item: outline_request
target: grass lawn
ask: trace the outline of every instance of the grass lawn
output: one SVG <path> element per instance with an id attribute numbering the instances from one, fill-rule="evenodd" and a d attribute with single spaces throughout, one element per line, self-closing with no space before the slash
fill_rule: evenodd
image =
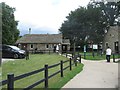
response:
<path id="1" fill-rule="evenodd" d="M 96 52 L 94 57 L 92 56 L 92 52 L 86 52 L 86 58 L 84 59 L 89 60 L 96 60 L 94 61 L 99 60 L 106 60 L 106 55 L 104 54 L 101 56 L 99 53 L 98 56 Z M 120 55 L 115 55 L 115 58 L 120 58 Z M 80 52 L 80 53 L 82 56 L 83 59 L 84 57 L 84 53 Z M 111 55 L 111 59 L 113 59 L 113 55 Z"/>
<path id="2" fill-rule="evenodd" d="M 22 59 L 13 61 L 4 62 L 2 65 L 2 78 L 3 80 L 7 78 L 8 77 L 6 77 L 8 73 L 14 73 L 15 76 L 29 72 L 39 69 L 44 67 L 45 64 L 52 65 L 58 63 L 62 60 L 66 60 L 68 59 L 64 57 L 56 54 L 49 54 L 51 55 L 45 54 L 31 54 L 29 60 Z M 60 88 L 72 78 L 78 73 L 82 70 L 83 64 L 79 64 L 77 67 L 73 66 L 73 70 L 71 72 L 68 67 L 68 69 L 64 71 L 64 77 L 62 78 L 61 79 L 60 74 L 57 75 L 50 79 L 49 80 L 49 87 L 52 88 Z M 15 81 L 15 88 L 23 88 L 28 86 L 39 80 L 44 78 L 44 76 L 43 72 L 40 72 L 40 73 L 30 76 L 21 80 Z M 49 69 L 49 75 L 59 70 L 60 66 L 56 67 L 52 69 Z M 36 88 L 42 88 L 44 87 L 44 83 L 41 83 L 41 84 L 35 87 Z M 64 65 L 65 66 L 69 65 L 69 62 Z M 4 89 L 7 86 L 3 86 Z"/>
<path id="3" fill-rule="evenodd" d="M 91 56 L 86 56 L 86 58 L 84 59 L 89 60 L 105 60 L 106 58 L 106 56 L 104 55 L 102 56 L 93 56 L 95 57 Z M 84 58 L 84 56 L 81 57 Z"/>
<path id="4" fill-rule="evenodd" d="M 120 63 L 120 60 L 119 60 L 115 63 Z"/>
<path id="5" fill-rule="evenodd" d="M 0 65 L 0 82 L 2 79 L 2 67 Z M 1 86 L 0 88 L 1 90 Z"/>

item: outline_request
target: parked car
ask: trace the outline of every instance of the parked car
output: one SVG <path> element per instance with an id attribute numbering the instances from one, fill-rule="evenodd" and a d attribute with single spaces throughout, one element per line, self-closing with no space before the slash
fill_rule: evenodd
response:
<path id="1" fill-rule="evenodd" d="M 17 46 L 6 45 L 2 45 L 2 58 L 16 58 L 14 59 L 21 58 L 25 58 L 25 51 L 20 49 L 21 48 L 15 47 Z"/>

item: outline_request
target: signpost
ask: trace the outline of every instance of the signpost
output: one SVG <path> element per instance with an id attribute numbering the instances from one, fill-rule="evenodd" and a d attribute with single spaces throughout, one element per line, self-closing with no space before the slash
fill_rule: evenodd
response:
<path id="1" fill-rule="evenodd" d="M 93 50 L 98 49 L 98 45 L 94 44 L 93 46 Z"/>
<path id="2" fill-rule="evenodd" d="M 86 59 L 86 45 L 84 45 L 84 59 Z"/>
<path id="3" fill-rule="evenodd" d="M 93 44 L 93 48 L 92 46 L 93 50 L 93 53 L 92 54 L 94 58 L 94 50 L 97 50 L 98 49 L 98 45 L 97 44 Z"/>

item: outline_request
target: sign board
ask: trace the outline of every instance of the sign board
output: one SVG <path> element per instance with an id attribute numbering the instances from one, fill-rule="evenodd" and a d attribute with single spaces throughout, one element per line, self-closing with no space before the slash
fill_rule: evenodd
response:
<path id="1" fill-rule="evenodd" d="M 98 49 L 98 45 L 93 45 L 93 49 Z"/>
<path id="2" fill-rule="evenodd" d="M 84 52 L 86 52 L 86 45 L 84 45 Z"/>

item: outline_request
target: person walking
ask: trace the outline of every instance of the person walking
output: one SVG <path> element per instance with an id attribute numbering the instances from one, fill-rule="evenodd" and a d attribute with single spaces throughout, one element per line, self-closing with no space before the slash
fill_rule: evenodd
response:
<path id="1" fill-rule="evenodd" d="M 110 62 L 110 57 L 112 53 L 112 51 L 109 46 L 106 50 L 106 56 L 107 62 Z"/>

